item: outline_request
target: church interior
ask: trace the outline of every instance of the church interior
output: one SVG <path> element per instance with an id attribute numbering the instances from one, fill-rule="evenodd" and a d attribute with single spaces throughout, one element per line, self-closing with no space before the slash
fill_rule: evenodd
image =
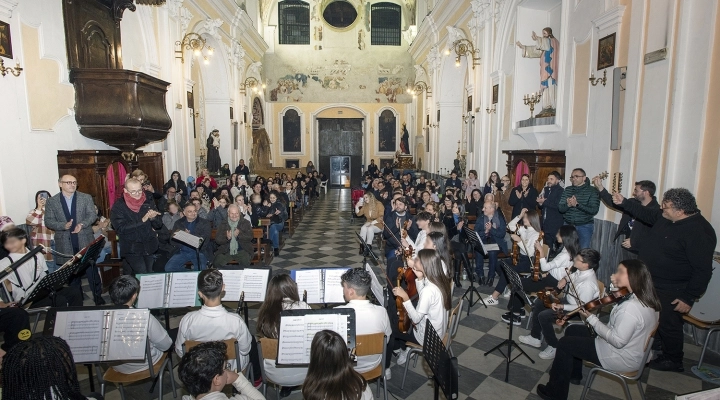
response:
<path id="1" fill-rule="evenodd" d="M 127 175 L 140 168 L 159 195 L 175 170 L 182 179 L 202 177 L 204 168 L 219 182 L 229 177 L 241 161 L 250 168 L 247 182 L 283 174 L 293 177 L 316 170 L 325 177 L 309 207 L 282 235 L 282 251 L 267 263 L 273 274 L 308 267 L 358 267 L 368 260 L 358 253 L 356 233 L 364 221 L 356 215 L 356 190 L 364 185 L 371 164 L 398 177 L 407 174 L 439 182 L 439 190 L 454 173 L 463 181 L 472 171 L 482 187 L 492 174 L 509 177 L 511 187 L 519 186 L 525 173 L 536 190 L 542 191 L 551 172 L 558 172 L 567 191 L 573 172 L 580 167 L 589 180 L 604 173 L 606 188 L 631 198 L 638 181 L 654 181 L 658 203 L 669 188 L 684 188 L 694 195 L 699 213 L 717 230 L 720 221 L 720 0 L 641 0 L 0 0 L 0 136 L 4 155 L 0 159 L 0 214 L 22 225 L 40 190 L 58 193 L 58 177 L 75 176 L 78 191 L 92 195 L 99 214 L 110 218 L 114 202 L 122 196 Z M 539 359 L 533 348 L 522 346 L 534 362 L 522 356 L 510 363 L 499 352 L 483 355 L 508 336 L 509 325 L 500 319 L 510 301 L 500 295 L 500 306 L 465 305 L 451 347 L 460 373 L 454 386 L 459 399 L 540 399 L 536 386 L 550 380 L 553 360 Z M 715 392 L 699 399 L 720 399 L 720 379 L 695 374 L 697 363 L 720 366 L 720 338 L 706 328 L 720 325 L 720 314 L 711 320 L 684 323 L 684 372 L 641 369 L 640 390 L 633 380 L 625 390 L 621 378 L 598 374 L 586 396 L 592 399 L 644 398 L 675 399 L 694 392 Z M 624 212 L 602 201 L 592 220 L 591 246 L 601 256 L 596 278 L 609 287 L 617 266 L 628 254 L 616 239 Z M 430 399 L 437 385 L 427 361 L 422 356 L 401 366 L 393 357 L 392 378 L 381 383 L 395 399 Z M 76 364 L 82 390 L 99 393 L 96 370 Z M 128 398 L 157 398 L 146 382 L 125 387 Z M 712 302 L 709 293 L 720 293 L 720 278 L 713 280 L 696 306 Z M 590 367 L 585 367 L 581 385 L 570 385 L 569 398 L 580 398 Z M 259 302 L 244 313 L 254 335 Z M 469 281 L 463 280 L 453 293 L 453 305 L 462 300 Z M 100 272 L 104 289 L 118 273 L 111 267 Z M 184 311 L 172 310 L 166 328 L 177 327 Z M 105 399 L 125 398 L 125 393 L 108 384 Z M 528 335 L 526 316 L 512 335 Z M 720 245 L 714 240 L 713 268 L 720 262 Z M 379 389 L 369 381 L 376 399 L 390 398 Z M 290 399 L 303 399 L 300 389 L 284 394 Z M 481 286 L 477 296 L 489 296 L 493 287 Z M 269 246 L 256 254 L 267 259 L 273 251 Z M 166 379 L 164 399 L 173 393 Z M 170 366 L 181 395 L 184 388 Z M 266 397 L 276 398 L 272 387 Z"/>

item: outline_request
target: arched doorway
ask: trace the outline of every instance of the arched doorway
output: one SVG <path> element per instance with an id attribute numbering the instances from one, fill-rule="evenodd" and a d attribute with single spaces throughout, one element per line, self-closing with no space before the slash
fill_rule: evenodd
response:
<path id="1" fill-rule="evenodd" d="M 317 135 L 317 139 L 318 169 L 328 175 L 331 185 L 338 187 L 348 187 L 359 186 L 362 172 L 364 146 L 364 134 L 367 124 L 367 115 L 361 110 L 355 107 L 347 105 L 339 105 L 320 109 L 314 113 L 314 118 Z"/>

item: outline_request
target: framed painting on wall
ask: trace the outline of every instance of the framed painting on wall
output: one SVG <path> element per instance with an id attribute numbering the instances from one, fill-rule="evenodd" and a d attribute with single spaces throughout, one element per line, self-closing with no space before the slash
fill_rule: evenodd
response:
<path id="1" fill-rule="evenodd" d="M 378 133 L 378 150 L 381 152 L 395 152 L 397 149 L 397 131 L 398 131 L 396 118 L 393 112 L 389 110 L 384 110 L 379 117 L 378 126 L 379 126 Z"/>
<path id="2" fill-rule="evenodd" d="M 299 159 L 286 159 L 285 162 L 285 168 L 299 168 Z"/>
<path id="3" fill-rule="evenodd" d="M 0 56 L 12 59 L 13 58 L 12 47 L 10 32 L 10 24 L 0 20 Z"/>
<path id="4" fill-rule="evenodd" d="M 470 94 L 467 98 L 467 112 L 472 112 L 472 100 L 473 96 L 471 95 Z"/>
<path id="5" fill-rule="evenodd" d="M 598 40 L 598 44 L 597 71 L 610 67 L 614 65 L 615 51 L 616 33 L 613 33 Z"/>
<path id="6" fill-rule="evenodd" d="M 495 84 L 497 85 L 493 85 L 492 90 L 492 104 L 497 104 L 499 100 L 499 84 Z"/>

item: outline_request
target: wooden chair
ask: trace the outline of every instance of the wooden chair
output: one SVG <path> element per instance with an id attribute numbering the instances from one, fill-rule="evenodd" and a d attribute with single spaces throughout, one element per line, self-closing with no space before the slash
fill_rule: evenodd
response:
<path id="1" fill-rule="evenodd" d="M 278 344 L 278 339 L 264 338 L 257 338 L 258 344 L 258 348 L 261 370 L 261 375 L 263 383 L 263 396 L 267 399 L 267 389 L 268 385 L 272 386 L 276 391 L 276 396 L 277 400 L 280 400 L 280 394 L 282 383 L 274 382 L 269 379 L 266 374 L 264 364 L 264 360 L 277 360 Z"/>
<path id="2" fill-rule="evenodd" d="M 265 239 L 265 231 L 261 228 L 253 228 L 253 238 L 254 240 L 253 245 L 254 253 L 250 263 L 255 264 L 262 262 L 265 266 L 269 265 L 273 258 L 273 253 L 272 248 L 269 244 L 263 243 L 263 239 Z"/>
<path id="3" fill-rule="evenodd" d="M 587 361 L 585 364 L 591 367 L 580 400 L 584 400 L 593 382 L 595 375 L 600 372 L 617 377 L 622 382 L 626 397 L 629 400 L 632 398 L 629 390 L 628 381 L 633 381 L 636 383 L 642 399 L 646 399 L 640 378 L 641 378 L 652 349 L 652 345 L 657 326 L 655 328 L 649 336 L 645 344 L 644 353 L 639 369 L 635 371 L 623 372 L 612 371 Z"/>
<path id="4" fill-rule="evenodd" d="M 110 243 L 111 249 L 110 259 L 106 262 L 97 262 L 96 266 L 103 282 L 103 292 L 107 292 L 110 284 L 114 279 L 122 275 L 122 260 L 119 256 L 118 247 L 118 240 L 116 232 L 113 230 L 108 230 L 106 234 L 107 239 Z"/>
<path id="5" fill-rule="evenodd" d="M 532 305 L 528 304 L 530 311 L 526 322 L 525 329 L 530 330 L 530 326 L 532 318 Z M 605 290 L 605 286 L 603 282 L 597 279 L 597 284 L 599 289 L 600 297 L 604 296 Z M 584 324 L 584 322 L 575 320 L 568 320 L 566 325 L 575 325 Z M 597 314 L 600 312 L 600 308 L 594 312 Z M 531 295 L 537 294 L 534 292 L 529 294 Z"/>
<path id="6" fill-rule="evenodd" d="M 222 341 L 226 344 L 226 360 L 236 360 L 236 372 L 241 365 L 242 365 L 241 361 L 240 354 L 238 347 L 238 341 L 235 339 L 227 339 Z M 183 354 L 185 353 L 194 347 L 205 342 L 190 340 L 186 340 L 182 345 L 183 350 Z M 251 375 L 252 369 L 252 365 L 249 361 L 246 368 L 239 372 L 243 375 L 249 380 Z"/>
<path id="7" fill-rule="evenodd" d="M 464 301 L 462 298 L 456 306 L 451 309 L 445 334 L 442 339 L 446 349 L 451 355 L 451 357 L 454 356 L 451 347 L 453 337 L 456 335 L 458 329 L 460 317 L 460 313 Z M 418 356 L 423 356 L 423 347 L 413 342 L 406 342 L 406 346 L 409 348 L 405 365 L 401 389 L 403 389 L 408 369 L 409 363 L 412 357 L 414 357 L 414 362 L 413 367 L 416 367 Z"/>
<path id="8" fill-rule="evenodd" d="M 148 369 L 146 370 L 130 374 L 126 374 L 118 372 L 111 367 L 103 374 L 99 365 L 95 365 L 98 379 L 101 385 L 101 395 L 105 396 L 105 386 L 107 382 L 114 383 L 118 386 L 122 400 L 126 400 L 124 389 L 124 385 L 141 381 L 149 378 L 153 381 L 157 376 L 159 380 L 158 391 L 158 399 L 162 400 L 163 396 L 163 375 L 166 370 L 169 374 L 174 398 L 178 397 L 177 396 L 170 356 L 167 355 L 171 353 L 172 349 L 162 354 L 158 361 L 153 365 L 149 338 L 146 342 L 146 353 L 145 360 L 148 364 Z"/>
<path id="9" fill-rule="evenodd" d="M 355 350 L 358 357 L 362 356 L 381 355 L 381 360 L 380 364 L 371 370 L 360 374 L 368 381 L 375 379 L 377 379 L 377 394 L 379 397 L 380 387 L 380 382 L 382 381 L 384 389 L 384 399 L 387 400 L 387 383 L 384 372 L 385 368 L 387 343 L 387 336 L 382 332 L 374 334 L 360 335 L 356 335 L 356 346 Z"/>

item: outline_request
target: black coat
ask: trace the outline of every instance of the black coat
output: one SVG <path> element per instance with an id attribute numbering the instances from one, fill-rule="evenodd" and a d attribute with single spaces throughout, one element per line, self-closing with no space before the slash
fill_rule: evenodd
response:
<path id="1" fill-rule="evenodd" d="M 517 186 L 511 190 L 508 202 L 513 208 L 511 219 L 516 217 L 520 213 L 523 208 L 527 208 L 529 211 L 536 210 L 537 206 L 537 201 L 538 193 L 536 189 L 531 185 L 528 186 L 527 196 L 518 197 L 516 193 L 518 191 L 522 192 L 522 186 Z"/>
<path id="2" fill-rule="evenodd" d="M 204 253 L 209 260 L 212 259 L 213 246 L 210 242 L 212 230 L 211 222 L 198 216 L 195 221 L 196 223 L 193 235 L 204 238 L 200 248 L 200 251 Z M 188 222 L 186 216 L 175 222 L 172 233 L 182 230 L 186 230 Z M 171 240 L 170 242 L 175 248 L 175 252 L 179 251 L 185 245 L 175 240 Z"/>
<path id="3" fill-rule="evenodd" d="M 180 179 L 176 182 L 172 180 L 172 177 L 169 181 L 164 184 L 163 189 L 163 194 L 167 192 L 167 189 L 171 187 L 175 187 L 177 191 L 183 198 L 187 198 L 189 195 L 186 183 L 181 179 Z"/>
<path id="4" fill-rule="evenodd" d="M 248 166 L 246 165 L 242 166 L 242 167 L 238 165 L 235 169 L 235 174 L 241 175 L 245 175 L 248 180 L 249 178 L 250 172 Z"/>
<path id="5" fill-rule="evenodd" d="M 547 186 L 543 188 L 543 195 L 545 199 L 542 205 L 539 205 L 541 212 L 541 219 L 542 229 L 545 235 L 547 241 L 554 241 L 555 236 L 560 227 L 564 225 L 564 220 L 563 215 L 559 212 L 558 207 L 564 188 L 557 184 L 553 186 Z"/>
<path id="6" fill-rule="evenodd" d="M 401 244 L 395 239 L 401 240 L 400 227 L 397 226 L 397 221 L 398 215 L 392 210 L 384 219 L 384 224 L 387 229 L 383 229 L 383 236 L 386 241 L 386 245 L 391 249 L 397 249 L 401 247 Z M 419 228 L 408 211 L 407 210 L 404 216 L 400 217 L 403 222 L 409 218 L 412 222 L 407 232 L 409 237 L 414 241 L 419 232 Z M 392 233 L 392 235 L 386 231 L 389 229 Z"/>
<path id="7" fill-rule="evenodd" d="M 612 195 L 604 188 L 599 194 L 601 200 L 609 207 L 619 209 L 623 213 L 617 230 L 614 236 L 615 241 L 622 235 L 626 238 L 630 238 L 631 247 L 627 250 L 637 255 L 643 243 L 650 235 L 649 231 L 652 225 L 641 220 L 634 219 L 633 216 L 626 211 L 620 206 L 613 204 Z M 660 209 L 660 206 L 655 197 L 653 196 L 652 200 L 646 207 L 650 209 Z M 641 205 L 639 201 L 630 197 L 627 201 Z M 630 229 L 630 224 L 631 220 L 633 223 L 632 229 Z"/>
<path id="8" fill-rule="evenodd" d="M 151 196 L 147 196 L 138 213 L 131 211 L 122 197 L 115 202 L 110 213 L 111 223 L 119 238 L 119 244 L 123 254 L 142 255 L 150 255 L 155 253 L 158 248 L 158 238 L 155 229 L 159 229 L 163 226 L 161 214 L 143 223 L 142 219 L 149 210 L 157 210 Z"/>

